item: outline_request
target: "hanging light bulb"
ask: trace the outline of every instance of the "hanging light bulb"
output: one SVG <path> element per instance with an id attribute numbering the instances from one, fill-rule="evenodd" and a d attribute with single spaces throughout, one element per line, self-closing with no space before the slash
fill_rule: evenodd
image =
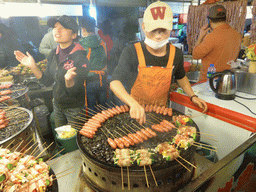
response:
<path id="1" fill-rule="evenodd" d="M 97 24 L 97 14 L 96 7 L 93 3 L 92 0 L 90 0 L 89 13 L 89 15 L 95 19 L 95 20 Z"/>

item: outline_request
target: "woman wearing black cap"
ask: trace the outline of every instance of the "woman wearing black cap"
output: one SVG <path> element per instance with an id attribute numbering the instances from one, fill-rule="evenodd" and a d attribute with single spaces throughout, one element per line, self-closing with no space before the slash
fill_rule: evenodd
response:
<path id="1" fill-rule="evenodd" d="M 46 71 L 42 73 L 35 63 L 35 61 L 31 55 L 27 52 L 26 55 L 19 51 L 15 51 L 14 53 L 18 61 L 31 69 L 37 79 L 42 83 L 47 86 L 53 85 L 53 106 L 55 121 L 55 126 L 57 127 L 65 125 L 69 122 L 74 120 L 73 117 L 77 115 L 83 108 L 85 103 L 85 94 L 84 81 L 86 78 L 89 71 L 88 66 L 88 61 L 86 57 L 87 53 L 79 44 L 73 42 L 73 40 L 77 38 L 78 26 L 75 20 L 71 17 L 65 15 L 54 19 L 49 24 L 53 29 L 54 40 L 59 44 L 57 48 L 51 51 L 47 58 L 48 62 Z"/>

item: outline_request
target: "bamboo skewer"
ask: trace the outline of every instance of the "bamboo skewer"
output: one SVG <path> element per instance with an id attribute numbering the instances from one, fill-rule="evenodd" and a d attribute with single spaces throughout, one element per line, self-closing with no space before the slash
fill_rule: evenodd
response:
<path id="1" fill-rule="evenodd" d="M 62 177 L 63 177 L 74 172 L 75 172 L 75 170 L 71 172 L 70 172 L 58 177 L 54 178 L 53 181 L 61 178 Z M 56 176 L 56 175 L 55 174 L 55 176 Z"/>
<path id="2" fill-rule="evenodd" d="M 51 165 L 54 164 L 58 161 L 64 157 L 64 155 L 63 155 L 59 157 L 47 165 Z"/>
<path id="3" fill-rule="evenodd" d="M 197 167 L 185 159 L 179 155 L 178 157 L 182 159 L 184 161 L 191 165 L 192 167 L 197 168 Z"/>
<path id="4" fill-rule="evenodd" d="M 192 145 L 205 149 L 216 152 L 218 151 L 210 148 L 209 148 L 201 146 L 194 144 L 192 144 Z"/>
<path id="5" fill-rule="evenodd" d="M 123 175 L 123 167 L 121 165 L 121 173 L 122 185 L 122 190 L 124 190 L 124 186 Z"/>
<path id="6" fill-rule="evenodd" d="M 203 134 L 206 135 L 216 137 L 215 135 L 207 133 L 199 132 L 201 133 L 196 132 L 197 135 Z M 180 129 L 178 127 L 174 127 L 176 129 Z M 161 122 L 163 120 L 159 121 L 161 120 L 158 121 Z M 151 123 L 153 122 L 148 122 Z M 153 115 L 152 113 L 151 115 Z M 215 141 L 216 141 L 216 140 L 215 139 Z"/>
<path id="7" fill-rule="evenodd" d="M 156 186 L 158 186 L 155 176 L 152 169 L 151 165 L 149 165 L 153 178 L 155 182 Z"/>
<path id="8" fill-rule="evenodd" d="M 11 151 L 19 145 L 19 143 L 17 143 L 17 144 L 13 146 L 10 150 Z"/>
<path id="9" fill-rule="evenodd" d="M 211 147 L 217 149 L 217 147 L 209 145 L 203 143 L 197 142 L 193 142 L 198 145 L 202 145 L 206 147 Z"/>
<path id="10" fill-rule="evenodd" d="M 149 184 L 147 176 L 146 168 L 144 164 L 144 169 L 146 182 L 148 188 L 149 188 Z"/>
<path id="11" fill-rule="evenodd" d="M 16 140 L 14 139 L 13 141 L 8 144 L 6 148 L 8 149 L 8 147 Z"/>
<path id="12" fill-rule="evenodd" d="M 31 139 L 20 151 L 20 152 L 28 146 L 33 140 Z M 30 138 L 32 136 L 28 137 L 25 141 L 26 143 Z"/>
<path id="13" fill-rule="evenodd" d="M 64 150 L 66 149 L 64 148 L 61 150 L 53 156 L 50 158 L 44 163 L 46 163 L 55 157 Z"/>
<path id="14" fill-rule="evenodd" d="M 55 142 L 53 142 L 49 145 L 47 146 L 49 147 L 47 147 L 40 153 L 39 154 L 35 159 L 36 159 L 44 152 Z"/>
<path id="15" fill-rule="evenodd" d="M 179 163 L 190 172 L 192 171 L 189 169 L 179 161 L 180 160 L 174 159 Z"/>
<path id="16" fill-rule="evenodd" d="M 25 140 L 22 140 L 19 144 L 14 151 L 15 153 L 16 151 L 20 146 L 23 142 Z"/>

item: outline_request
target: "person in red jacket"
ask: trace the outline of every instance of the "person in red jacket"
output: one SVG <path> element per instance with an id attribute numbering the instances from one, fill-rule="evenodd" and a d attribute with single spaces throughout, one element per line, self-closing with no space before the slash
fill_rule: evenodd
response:
<path id="1" fill-rule="evenodd" d="M 86 80 L 89 70 L 88 68 L 89 64 L 87 57 L 87 53 L 80 44 L 72 42 L 77 38 L 78 26 L 76 22 L 72 17 L 65 15 L 52 20 L 49 24 L 53 29 L 54 40 L 59 44 L 57 48 L 52 50 L 47 57 L 48 64 L 45 72 L 40 71 L 33 58 L 28 52 L 25 54 L 19 51 L 14 52 L 17 60 L 26 67 L 29 67 L 37 79 L 46 86 L 50 86 L 53 85 L 53 108 L 55 124 L 55 127 L 59 127 L 76 120 L 73 118 L 81 112 L 85 105 L 85 93 L 84 80 Z"/>

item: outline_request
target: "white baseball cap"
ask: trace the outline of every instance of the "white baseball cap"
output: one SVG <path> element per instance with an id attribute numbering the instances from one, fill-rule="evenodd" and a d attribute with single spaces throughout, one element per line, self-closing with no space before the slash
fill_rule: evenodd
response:
<path id="1" fill-rule="evenodd" d="M 143 21 L 145 28 L 146 31 L 149 32 L 155 29 L 159 28 L 163 28 L 168 30 L 172 30 L 173 24 L 173 14 L 171 9 L 169 5 L 166 3 L 159 1 L 153 3 L 148 6 L 144 13 L 143 20 Z"/>

